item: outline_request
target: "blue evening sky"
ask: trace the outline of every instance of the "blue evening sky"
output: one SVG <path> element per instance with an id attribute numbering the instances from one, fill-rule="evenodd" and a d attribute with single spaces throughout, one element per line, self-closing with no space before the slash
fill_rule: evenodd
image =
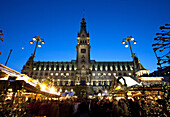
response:
<path id="1" fill-rule="evenodd" d="M 125 48 L 122 43 L 122 39 L 128 36 L 133 36 L 137 42 L 137 44 L 132 46 L 133 51 L 137 56 L 144 67 L 152 72 L 157 69 L 157 61 L 152 48 L 154 41 L 155 34 L 160 31 L 159 27 L 170 22 L 170 0 L 0 0 L 0 7 L 1 11 L 0 16 L 0 30 L 3 30 L 4 38 L 4 42 L 0 42 L 0 50 L 2 53 L 0 56 L 0 63 L 5 64 L 10 50 L 13 49 L 12 53 L 7 65 L 9 67 L 20 72 L 23 66 L 34 51 L 35 43 L 32 45 L 28 43 L 35 35 L 45 39 L 45 44 L 41 48 L 37 48 L 35 59 L 37 61 L 67 61 L 76 60 L 76 42 L 77 34 L 80 30 L 80 24 L 83 14 L 83 9 L 85 9 L 85 17 L 87 24 L 87 29 L 90 34 L 91 56 L 91 60 L 102 61 L 132 61 L 130 50 L 130 48 Z"/>

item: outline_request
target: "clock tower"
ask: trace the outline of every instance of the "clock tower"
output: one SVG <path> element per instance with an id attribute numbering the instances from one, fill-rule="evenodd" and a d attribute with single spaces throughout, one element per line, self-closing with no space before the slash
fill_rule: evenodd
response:
<path id="1" fill-rule="evenodd" d="M 89 33 L 87 33 L 86 28 L 86 22 L 84 17 L 84 13 L 83 12 L 83 17 L 81 23 L 81 28 L 79 34 L 78 32 L 77 40 L 77 44 L 76 48 L 77 54 L 77 70 L 79 70 L 83 73 L 89 70 L 90 66 L 90 42 Z"/>
<path id="2" fill-rule="evenodd" d="M 91 82 L 91 78 L 90 61 L 90 48 L 91 50 L 90 42 L 89 33 L 87 33 L 86 26 L 86 22 L 84 17 L 84 13 L 83 12 L 83 17 L 81 23 L 81 28 L 79 34 L 78 32 L 77 41 L 77 47 L 76 45 L 77 56 L 76 63 L 77 67 L 76 74 L 75 85 L 79 86 L 76 89 L 76 90 L 78 93 L 77 95 L 81 96 L 79 97 L 84 97 L 89 94 L 91 94 L 92 90 Z"/>

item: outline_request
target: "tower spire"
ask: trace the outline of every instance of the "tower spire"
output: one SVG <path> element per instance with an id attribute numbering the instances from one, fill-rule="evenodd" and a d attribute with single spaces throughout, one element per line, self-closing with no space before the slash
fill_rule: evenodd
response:
<path id="1" fill-rule="evenodd" d="M 78 33 L 79 38 L 81 36 L 85 36 L 89 37 L 89 33 L 87 33 L 86 28 L 86 23 L 84 15 L 84 8 L 83 11 L 83 17 L 81 22 L 81 26 L 80 33 Z"/>
<path id="2" fill-rule="evenodd" d="M 83 9 L 83 19 L 84 17 L 84 13 L 85 9 Z"/>

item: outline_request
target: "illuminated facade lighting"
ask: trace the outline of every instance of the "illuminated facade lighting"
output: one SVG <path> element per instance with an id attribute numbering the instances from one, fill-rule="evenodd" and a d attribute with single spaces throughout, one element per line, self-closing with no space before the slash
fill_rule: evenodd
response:
<path id="1" fill-rule="evenodd" d="M 95 91 L 96 92 L 100 90 L 104 90 L 103 87 L 107 86 L 108 89 L 111 88 L 112 82 L 115 77 L 121 75 L 119 74 L 120 72 L 122 76 L 124 74 L 127 76 L 132 76 L 133 71 L 132 67 L 133 61 L 99 61 L 91 60 L 90 55 L 91 55 L 91 51 L 90 40 L 89 34 L 86 29 L 86 22 L 84 17 L 81 22 L 81 27 L 80 31 L 77 36 L 76 54 L 76 60 L 66 61 L 34 61 L 34 65 L 36 66 L 33 72 L 33 76 L 32 77 L 36 79 L 45 79 L 48 77 L 55 79 L 54 81 L 54 85 L 56 85 L 59 89 L 63 89 L 63 91 L 73 89 L 76 93 L 76 95 L 80 95 L 82 89 L 88 92 L 91 92 L 87 90 Z M 40 39 L 40 37 L 34 37 L 32 41 L 32 42 L 37 41 L 34 39 L 39 39 L 38 42 L 37 46 L 45 43 L 43 39 Z M 22 70 L 22 73 L 28 73 L 28 69 L 26 65 L 25 64 Z M 124 44 L 128 47 L 128 42 L 125 40 L 121 42 Z M 136 60 L 136 64 L 141 65 L 141 63 L 137 61 Z M 29 59 L 26 64 L 30 64 L 30 60 Z M 132 39 L 133 41 L 133 37 L 128 37 Z M 44 88 L 41 85 L 42 89 Z M 37 72 L 37 74 L 34 73 Z"/>

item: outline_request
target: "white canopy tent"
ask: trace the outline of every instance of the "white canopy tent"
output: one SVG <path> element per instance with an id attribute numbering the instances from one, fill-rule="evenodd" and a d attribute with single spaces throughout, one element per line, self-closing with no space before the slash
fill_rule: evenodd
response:
<path id="1" fill-rule="evenodd" d="M 124 78 L 127 85 L 127 87 L 135 86 L 136 85 L 140 86 L 141 84 L 134 80 L 133 78 L 125 76 L 121 76 Z M 122 83 L 123 86 L 125 84 L 123 79 L 118 80 Z M 119 77 L 116 77 L 117 80 Z"/>

